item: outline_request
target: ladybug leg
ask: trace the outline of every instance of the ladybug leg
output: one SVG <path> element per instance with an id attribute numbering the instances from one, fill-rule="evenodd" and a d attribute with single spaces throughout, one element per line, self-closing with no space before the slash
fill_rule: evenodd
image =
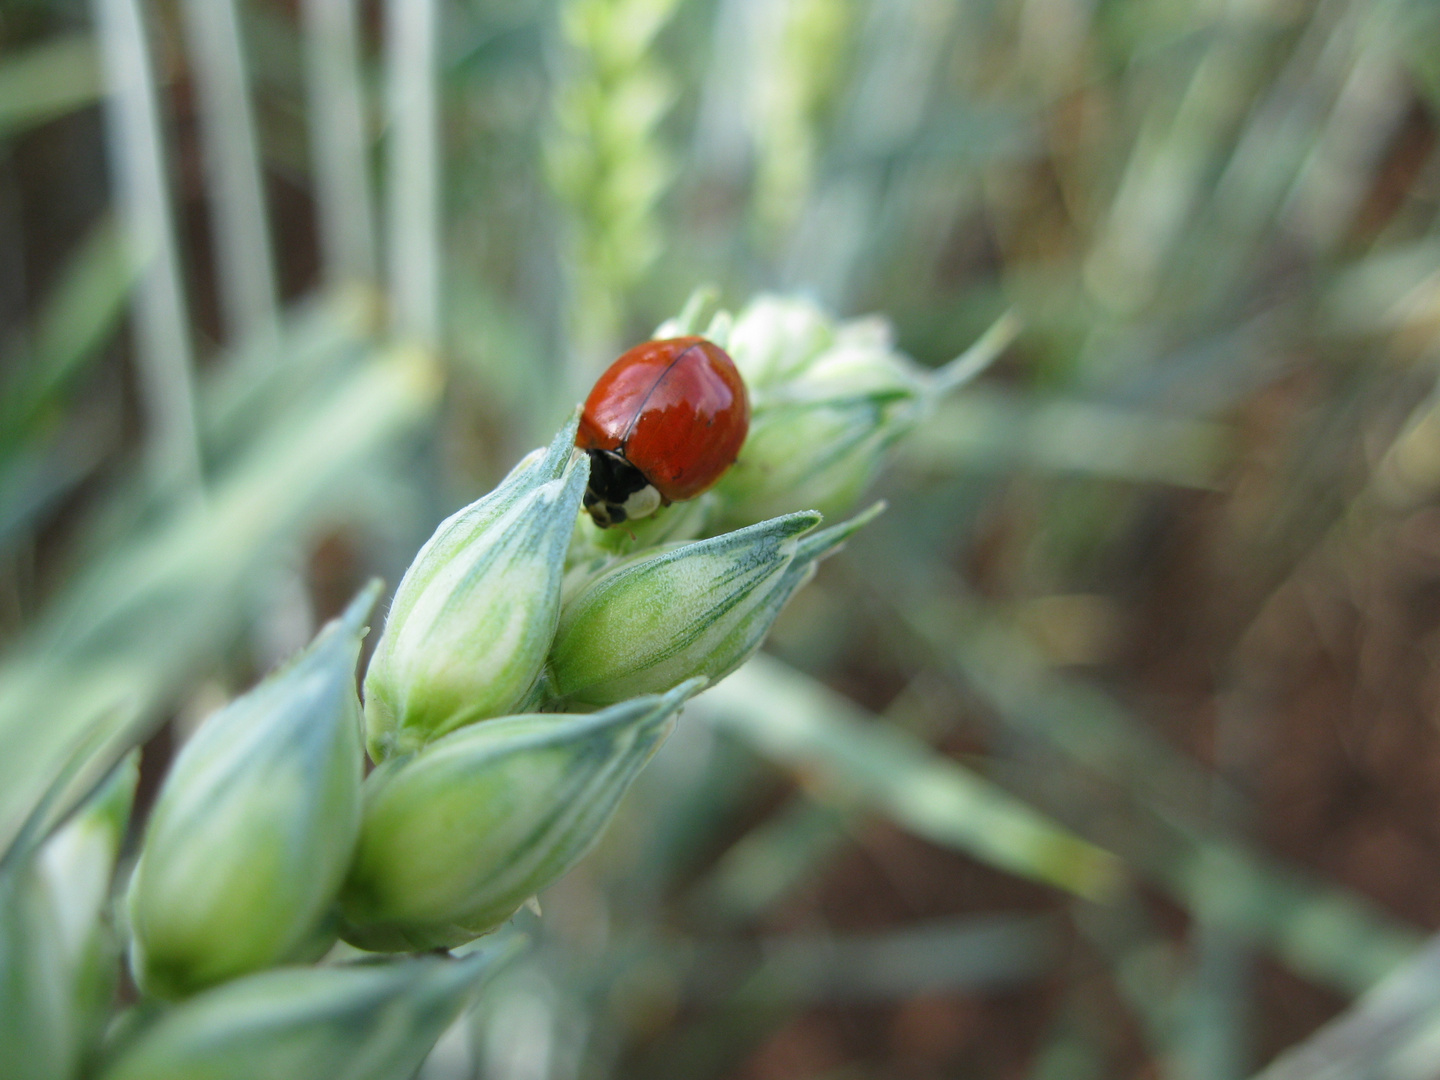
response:
<path id="1" fill-rule="evenodd" d="M 650 515 L 661 505 L 660 494 L 639 471 L 618 452 L 603 450 L 590 450 L 590 475 L 583 501 L 586 509 L 600 528 L 607 528 Z"/>

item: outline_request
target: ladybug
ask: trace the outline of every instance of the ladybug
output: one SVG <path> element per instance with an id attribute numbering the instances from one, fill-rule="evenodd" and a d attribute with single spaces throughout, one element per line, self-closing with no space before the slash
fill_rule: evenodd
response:
<path id="1" fill-rule="evenodd" d="M 747 435 L 750 413 L 748 395 L 738 370 L 726 352 L 706 339 L 694 336 L 645 342 L 622 354 L 598 380 L 585 402 L 575 444 L 590 455 L 590 474 L 583 505 L 602 529 L 653 514 L 662 505 L 692 499 L 711 487 L 734 461 Z"/>

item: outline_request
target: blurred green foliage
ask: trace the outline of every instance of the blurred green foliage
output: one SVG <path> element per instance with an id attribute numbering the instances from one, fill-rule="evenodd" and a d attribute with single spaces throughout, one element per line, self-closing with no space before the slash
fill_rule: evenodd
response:
<path id="1" fill-rule="evenodd" d="M 1427 0 L 808 0 L 212 0 L 222 17 L 199 33 L 194 4 L 13 0 L 0 8 L 0 651 L 0 874 L 28 874 L 46 839 L 148 738 L 139 809 L 196 715 L 297 647 L 373 571 L 395 582 L 423 537 L 557 426 L 601 366 L 712 282 L 732 310 L 758 291 L 797 292 L 844 317 L 883 312 L 905 352 L 939 369 L 1010 311 L 1023 329 L 999 364 L 927 411 L 876 484 L 891 510 L 823 569 L 782 620 L 768 655 L 692 705 L 598 850 L 544 897 L 533 946 L 446 1035 L 420 1075 L 443 1078 L 1054 1076 L 1246 1077 L 1343 1009 L 1339 1022 L 1275 1063 L 1267 1076 L 1434 1076 L 1440 978 L 1422 938 L 1440 924 L 1432 723 L 1440 429 L 1434 370 L 1440 302 L 1440 20 Z"/>

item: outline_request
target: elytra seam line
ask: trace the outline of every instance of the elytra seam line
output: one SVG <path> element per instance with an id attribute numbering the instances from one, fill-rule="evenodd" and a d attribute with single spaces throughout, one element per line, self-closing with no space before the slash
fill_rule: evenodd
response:
<path id="1" fill-rule="evenodd" d="M 628 427 L 620 440 L 621 448 L 628 441 L 649 399 L 668 376 L 672 369 L 693 350 L 700 348 L 700 343 L 688 347 L 684 350 L 670 362 L 648 391 L 638 407 Z"/>

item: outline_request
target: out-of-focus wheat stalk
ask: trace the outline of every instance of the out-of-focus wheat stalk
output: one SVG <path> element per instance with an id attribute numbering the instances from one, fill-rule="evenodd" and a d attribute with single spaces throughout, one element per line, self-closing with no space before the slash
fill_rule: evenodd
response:
<path id="1" fill-rule="evenodd" d="M 104 59 L 108 93 L 106 99 L 107 128 L 116 199 L 137 260 L 145 267 L 135 293 L 134 320 L 138 361 L 148 422 L 150 454 L 157 477 L 193 490 L 201 482 L 201 466 L 192 387 L 192 345 L 167 176 L 167 154 L 160 127 L 151 54 L 143 11 L 137 0 L 94 0 L 92 7 Z"/>
<path id="2" fill-rule="evenodd" d="M 323 271 L 329 285 L 376 280 L 376 240 L 369 151 L 369 130 L 354 0 L 305 0 L 302 4 L 305 70 L 307 92 L 305 113 L 309 124 Z"/>
<path id="3" fill-rule="evenodd" d="M 442 336 L 439 275 L 441 270 L 440 165 L 437 52 L 439 44 L 441 6 L 434 0 L 390 0 L 386 7 L 386 75 L 387 131 L 386 140 L 387 276 L 393 329 L 399 334 L 431 346 L 438 345 Z"/>
<path id="4" fill-rule="evenodd" d="M 655 206 L 674 178 L 674 164 L 657 130 L 676 99 L 676 84 L 654 42 L 679 7 L 680 0 L 565 0 L 558 9 L 564 47 L 555 102 L 554 130 L 546 146 L 546 165 L 551 184 L 568 212 L 566 244 L 570 253 L 571 392 L 581 392 L 605 355 L 614 351 L 626 316 L 627 295 L 657 258 L 663 239 Z"/>
<path id="5" fill-rule="evenodd" d="M 227 332 L 242 340 L 262 335 L 273 343 L 278 331 L 278 303 L 269 220 L 250 104 L 250 87 L 234 0 L 190 0 L 185 10 L 193 76 L 197 87 L 217 247 L 218 279 Z"/>

